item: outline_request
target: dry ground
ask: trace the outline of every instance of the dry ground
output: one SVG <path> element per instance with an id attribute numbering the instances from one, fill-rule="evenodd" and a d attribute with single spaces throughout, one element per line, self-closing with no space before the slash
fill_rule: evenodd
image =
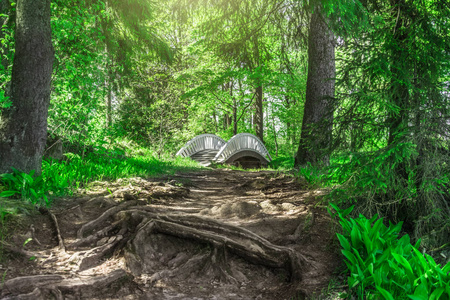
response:
<path id="1" fill-rule="evenodd" d="M 129 179 L 111 183 L 95 182 L 91 190 L 75 197 L 58 200 L 50 210 L 22 220 L 3 248 L 7 256 L 0 268 L 1 283 L 0 298 L 11 299 L 305 299 L 317 294 L 326 287 L 339 262 L 330 219 L 325 210 L 316 204 L 322 190 L 307 190 L 305 184 L 290 176 L 269 171 L 251 172 L 224 170 L 208 170 L 203 172 L 188 173 L 161 179 Z M 28 238 L 33 239 L 24 245 Z"/>

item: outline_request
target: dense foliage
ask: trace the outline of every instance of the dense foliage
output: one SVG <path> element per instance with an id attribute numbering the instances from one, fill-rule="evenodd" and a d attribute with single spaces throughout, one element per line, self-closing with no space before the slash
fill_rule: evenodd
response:
<path id="1" fill-rule="evenodd" d="M 353 206 L 344 211 L 339 210 L 335 205 L 331 204 L 335 211 L 343 230 L 343 234 L 338 234 L 339 241 L 343 249 L 342 252 L 345 258 L 345 262 L 350 272 L 348 279 L 348 287 L 357 294 L 358 299 L 411 299 L 415 300 L 424 299 L 450 299 L 450 287 L 448 283 L 450 279 L 450 262 L 444 266 L 438 265 L 430 255 L 421 253 L 418 249 L 420 245 L 420 239 L 412 246 L 409 235 L 398 236 L 402 226 L 402 222 L 395 225 L 389 222 L 389 228 L 383 224 L 383 219 L 377 219 L 377 214 L 369 220 L 360 214 L 358 218 L 350 219 L 345 217 L 353 210 Z"/>
<path id="2" fill-rule="evenodd" d="M 350 201 L 357 201 L 357 210 L 372 215 L 376 213 L 397 222 L 404 221 L 404 228 L 414 234 L 415 241 L 421 236 L 427 245 L 441 245 L 447 242 L 450 235 L 449 176 L 450 170 L 448 133 L 450 129 L 448 118 L 450 107 L 448 89 L 449 82 L 450 40 L 449 28 L 447 20 L 450 15 L 450 6 L 440 1 L 367 1 L 356 5 L 352 2 L 341 1 L 332 14 L 347 14 L 340 21 L 334 16 L 336 32 L 342 37 L 340 51 L 336 58 L 339 63 L 334 125 L 335 137 L 333 148 L 337 162 L 333 167 L 332 172 L 338 183 L 345 184 L 338 191 Z M 359 27 L 353 25 L 357 20 Z"/>

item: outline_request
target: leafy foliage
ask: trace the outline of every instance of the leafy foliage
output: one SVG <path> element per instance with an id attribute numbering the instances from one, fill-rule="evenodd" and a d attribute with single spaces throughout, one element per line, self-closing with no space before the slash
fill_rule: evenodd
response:
<path id="1" fill-rule="evenodd" d="M 385 226 L 382 219 L 377 219 L 377 214 L 369 220 L 360 214 L 357 218 L 346 218 L 353 209 L 353 206 L 345 210 L 340 210 L 337 206 L 330 204 L 337 213 L 333 214 L 338 217 L 343 230 L 343 234 L 336 234 L 342 247 L 341 251 L 345 258 L 345 262 L 350 273 L 348 279 L 348 285 L 352 292 L 360 299 L 411 299 L 415 300 L 424 299 L 450 299 L 450 262 L 442 267 L 429 255 L 421 253 L 418 249 L 420 245 L 420 239 L 414 246 L 410 242 L 408 234 L 398 237 L 402 226 L 401 222 L 395 225 L 389 222 L 389 227 Z"/>

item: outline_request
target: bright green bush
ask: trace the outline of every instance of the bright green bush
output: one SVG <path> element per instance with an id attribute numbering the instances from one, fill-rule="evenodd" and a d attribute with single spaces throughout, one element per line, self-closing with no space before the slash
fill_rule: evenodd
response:
<path id="1" fill-rule="evenodd" d="M 362 215 L 354 219 L 345 218 L 353 211 L 353 206 L 345 210 L 340 210 L 337 206 L 330 204 L 337 211 L 334 215 L 338 217 L 343 230 L 343 234 L 337 234 L 349 272 L 348 283 L 350 290 L 360 299 L 381 299 L 446 300 L 450 299 L 450 262 L 443 267 L 436 263 L 432 257 L 419 251 L 420 239 L 413 247 L 407 234 L 399 238 L 402 223 L 394 224 L 390 223 L 388 227 L 383 224 L 383 219 L 377 219 L 376 215 L 369 220 Z"/>

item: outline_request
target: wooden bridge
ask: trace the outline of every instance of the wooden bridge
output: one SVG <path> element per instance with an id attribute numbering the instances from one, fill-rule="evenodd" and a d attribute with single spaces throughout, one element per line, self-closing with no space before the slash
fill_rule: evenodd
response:
<path id="1" fill-rule="evenodd" d="M 248 133 L 242 133 L 234 136 L 227 142 L 215 135 L 211 134 L 203 134 L 195 137 L 186 143 L 186 145 L 179 150 L 176 155 L 184 157 L 189 157 L 194 160 L 205 166 L 208 166 L 212 163 L 239 165 L 246 168 L 258 168 L 266 165 L 272 160 L 268 151 L 260 139 L 253 135 Z"/>

